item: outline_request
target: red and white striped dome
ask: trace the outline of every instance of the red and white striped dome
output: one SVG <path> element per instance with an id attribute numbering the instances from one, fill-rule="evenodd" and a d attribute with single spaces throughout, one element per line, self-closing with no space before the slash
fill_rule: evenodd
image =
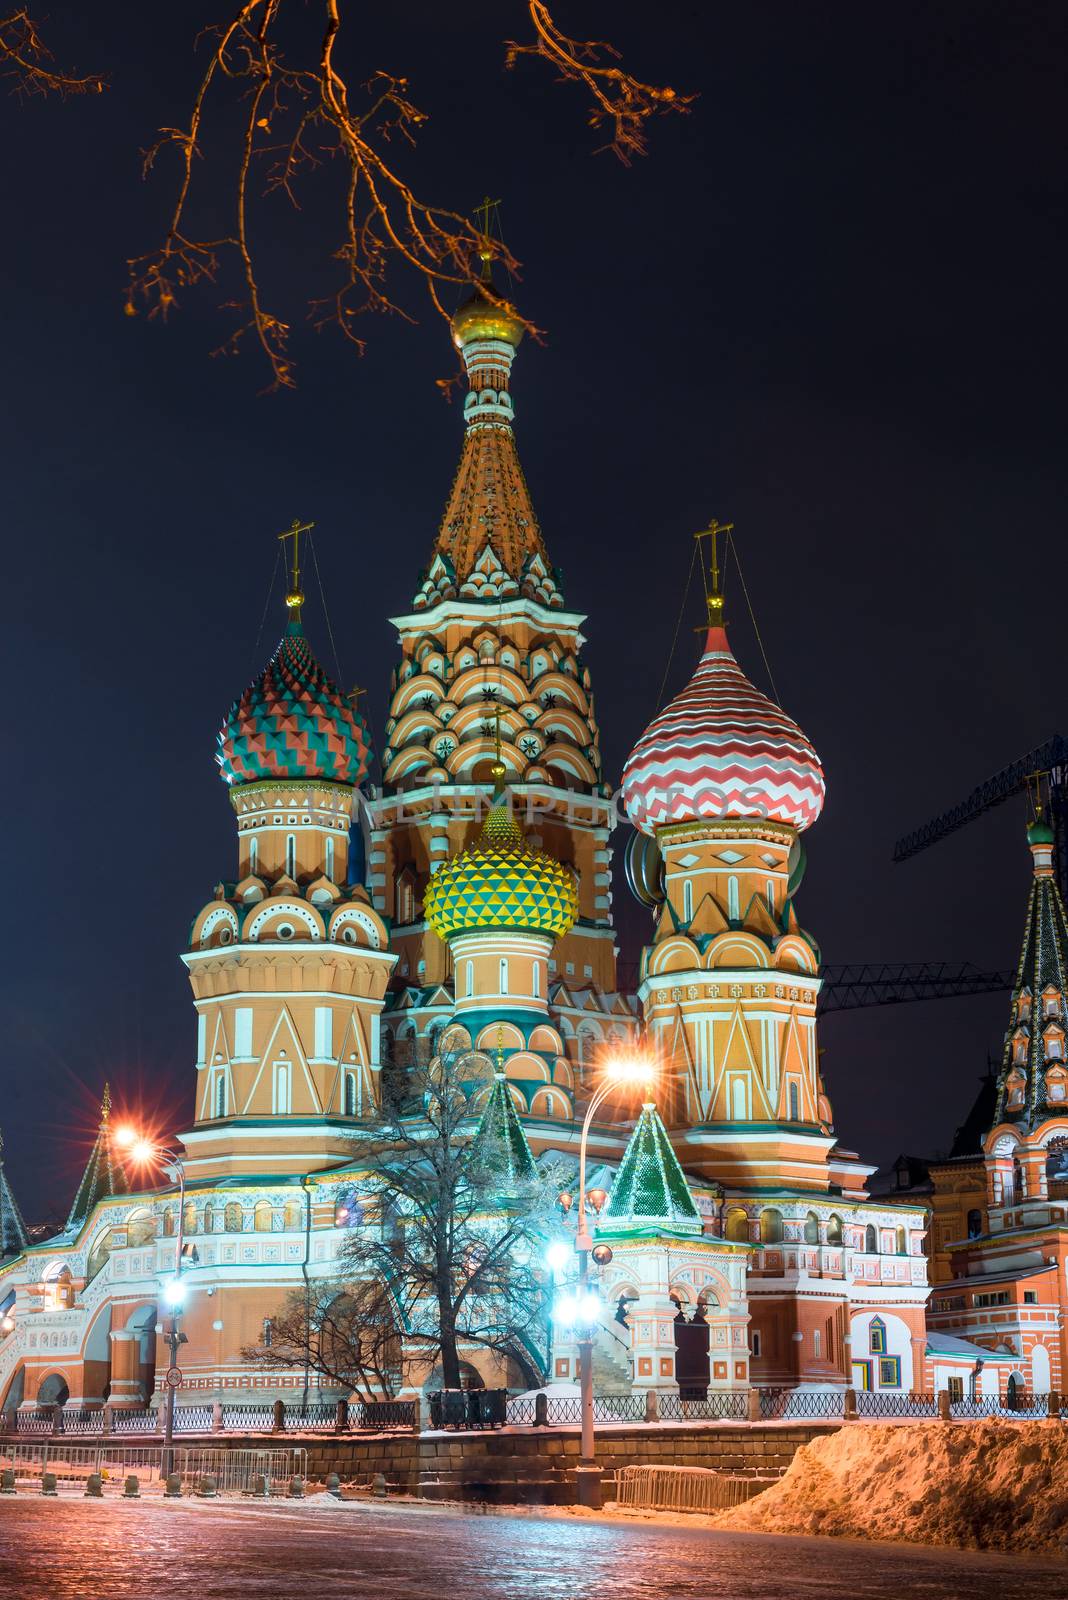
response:
<path id="1" fill-rule="evenodd" d="M 627 813 L 637 829 L 650 834 L 662 826 L 719 818 L 775 821 L 803 830 L 816 821 L 822 809 L 826 786 L 819 758 L 800 728 L 748 680 L 731 652 L 724 629 L 715 626 L 709 630 L 704 653 L 689 684 L 650 724 L 625 763 L 621 789 Z"/>

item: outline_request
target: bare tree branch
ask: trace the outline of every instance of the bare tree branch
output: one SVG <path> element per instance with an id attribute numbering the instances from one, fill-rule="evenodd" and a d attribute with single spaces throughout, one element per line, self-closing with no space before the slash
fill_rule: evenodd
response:
<path id="1" fill-rule="evenodd" d="M 62 98 L 89 93 L 101 93 L 105 86 L 103 78 L 97 74 L 77 75 L 50 67 L 51 53 L 43 43 L 38 26 L 26 9 L 21 8 L 5 17 L 0 17 L 0 76 L 13 80 L 13 92 L 20 94 L 55 94 Z"/>
<path id="2" fill-rule="evenodd" d="M 149 317 L 167 317 L 187 289 L 218 280 L 228 260 L 234 260 L 243 289 L 241 300 L 227 302 L 241 317 L 216 354 L 235 354 L 251 339 L 268 363 L 272 389 L 294 387 L 293 363 L 288 350 L 291 322 L 271 309 L 262 289 L 258 256 L 251 242 L 250 206 L 273 193 L 298 209 L 298 184 L 314 169 L 340 162 L 340 229 L 333 256 L 340 268 L 337 287 L 328 297 L 310 301 L 310 315 L 316 328 L 334 327 L 361 353 L 365 345 L 359 318 L 375 312 L 414 320 L 392 283 L 392 268 L 403 267 L 421 283 L 435 312 L 446 318 L 443 295 L 465 285 L 478 285 L 491 301 L 505 303 L 481 272 L 489 242 L 471 218 L 417 195 L 391 151 L 412 147 L 427 118 L 410 97 L 406 77 L 377 69 L 356 89 L 340 64 L 339 49 L 347 0 L 315 0 L 314 8 L 298 12 L 293 0 L 242 0 L 228 22 L 213 30 L 211 55 L 195 92 L 188 127 L 162 129 L 143 159 L 147 173 L 165 150 L 178 153 L 177 197 L 162 245 L 130 261 L 126 314 L 146 305 Z M 534 31 L 533 43 L 506 45 L 508 65 L 525 53 L 548 60 L 562 79 L 584 85 L 592 98 L 591 124 L 612 123 L 612 147 L 624 162 L 645 149 L 645 124 L 655 113 L 686 110 L 691 98 L 649 85 L 602 61 L 610 46 L 571 40 L 557 29 L 544 0 L 523 0 Z M 232 223 L 204 236 L 188 220 L 207 104 L 225 103 L 227 93 L 241 104 L 241 142 L 233 160 Z M 284 52 L 279 38 L 281 19 L 296 20 L 295 43 Z M 513 276 L 520 262 L 497 240 L 492 252 Z"/>

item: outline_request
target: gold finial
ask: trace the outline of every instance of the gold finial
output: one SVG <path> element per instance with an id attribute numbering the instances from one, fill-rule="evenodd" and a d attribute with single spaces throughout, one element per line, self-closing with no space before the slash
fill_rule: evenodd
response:
<path id="1" fill-rule="evenodd" d="M 101 1107 L 101 1128 L 106 1127 L 110 1118 L 111 1107 L 110 1086 L 108 1082 L 105 1082 Z"/>
<path id="2" fill-rule="evenodd" d="M 497 1066 L 496 1070 L 498 1076 L 505 1077 L 504 1066 L 503 1031 L 503 1025 L 499 1022 L 497 1028 L 497 1039 L 496 1050 Z"/>
<path id="3" fill-rule="evenodd" d="M 482 281 L 490 282 L 493 253 L 490 234 L 491 224 L 498 222 L 497 213 L 501 202 L 490 198 L 487 193 L 480 205 L 475 208 L 474 214 L 479 223 L 479 229 L 481 236 L 481 245 L 478 253 L 482 264 Z"/>
<path id="4" fill-rule="evenodd" d="M 729 536 L 734 531 L 734 524 L 722 524 L 713 518 L 708 527 L 694 535 L 695 540 L 700 541 L 706 538 L 710 540 L 710 554 L 709 571 L 706 577 L 702 565 L 702 574 L 705 579 L 706 602 L 708 611 L 708 626 L 722 628 L 724 620 L 724 598 L 722 592 L 718 540 L 719 535 Z"/>
<path id="5" fill-rule="evenodd" d="M 290 528 L 277 536 L 280 541 L 293 539 L 290 585 L 285 598 L 286 606 L 294 615 L 294 620 L 301 622 L 301 608 L 305 598 L 300 588 L 299 539 L 301 534 L 308 533 L 316 526 L 313 522 L 301 523 L 296 517 Z"/>
<path id="6" fill-rule="evenodd" d="M 494 798 L 500 795 L 503 790 L 503 781 L 507 770 L 502 758 L 501 725 L 501 713 L 499 701 L 494 705 L 495 745 L 495 753 L 494 762 L 491 768 L 491 774 L 494 780 Z"/>

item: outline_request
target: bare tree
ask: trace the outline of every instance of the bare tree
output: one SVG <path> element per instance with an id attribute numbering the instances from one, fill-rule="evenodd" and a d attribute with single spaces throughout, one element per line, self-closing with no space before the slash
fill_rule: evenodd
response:
<path id="1" fill-rule="evenodd" d="M 103 78 L 96 74 L 79 75 L 59 69 L 52 64 L 51 53 L 44 44 L 38 25 L 25 8 L 21 8 L 0 18 L 0 77 L 10 80 L 15 93 L 30 94 L 55 94 L 62 98 L 81 94 L 102 92 L 105 86 Z"/>
<path id="2" fill-rule="evenodd" d="M 217 280 L 224 263 L 233 259 L 242 287 L 236 325 L 217 353 L 235 354 L 251 339 L 269 363 L 272 389 L 295 385 L 288 345 L 291 322 L 268 303 L 252 238 L 250 211 L 264 195 L 279 195 L 299 210 L 298 187 L 311 171 L 329 164 L 337 175 L 339 230 L 333 254 L 340 268 L 335 291 L 309 308 L 316 327 L 334 326 L 360 352 L 364 347 L 361 318 L 370 313 L 395 313 L 412 321 L 393 288 L 389 268 L 403 264 L 422 282 L 435 310 L 445 317 L 441 292 L 481 281 L 489 226 L 419 195 L 402 170 L 401 159 L 427 121 L 402 74 L 342 63 L 342 33 L 349 0 L 320 0 L 301 8 L 292 0 L 241 0 L 228 20 L 205 30 L 213 43 L 185 126 L 163 128 L 145 156 L 146 173 L 164 150 L 178 154 L 177 191 L 162 245 L 130 261 L 127 314 L 146 304 L 150 317 L 168 317 L 185 289 Z M 507 42 L 505 60 L 510 68 L 527 57 L 550 64 L 558 81 L 580 86 L 589 96 L 591 126 L 608 134 L 606 146 L 625 162 L 645 151 L 647 123 L 656 115 L 687 110 L 693 97 L 645 83 L 623 70 L 610 44 L 570 38 L 557 27 L 545 0 L 521 0 L 532 32 L 529 40 Z M 203 234 L 189 219 L 198 170 L 213 172 L 223 158 L 205 153 L 202 136 L 207 111 L 221 112 L 228 101 L 237 103 L 239 130 L 231 155 L 231 219 L 215 233 Z M 515 274 L 520 263 L 499 241 L 494 253 Z M 493 287 L 482 285 L 490 299 L 499 299 Z"/>
<path id="3" fill-rule="evenodd" d="M 242 1360 L 266 1371 L 304 1371 L 331 1387 L 358 1394 L 363 1400 L 393 1396 L 401 1369 L 401 1351 L 394 1303 L 383 1280 L 349 1282 L 333 1277 L 312 1281 L 307 1290 L 294 1290 L 265 1327 L 263 1342 L 242 1347 Z"/>

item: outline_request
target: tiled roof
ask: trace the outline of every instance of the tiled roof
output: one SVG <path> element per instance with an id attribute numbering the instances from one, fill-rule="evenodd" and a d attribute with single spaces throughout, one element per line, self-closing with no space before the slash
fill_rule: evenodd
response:
<path id="1" fill-rule="evenodd" d="M 624 766 L 622 789 L 627 812 L 635 826 L 648 834 L 665 825 L 710 819 L 751 819 L 786 823 L 803 830 L 818 819 L 825 795 L 824 774 L 817 754 L 796 723 L 751 683 L 736 661 L 721 626 L 708 630 L 705 651 L 689 684 L 648 726 Z"/>

